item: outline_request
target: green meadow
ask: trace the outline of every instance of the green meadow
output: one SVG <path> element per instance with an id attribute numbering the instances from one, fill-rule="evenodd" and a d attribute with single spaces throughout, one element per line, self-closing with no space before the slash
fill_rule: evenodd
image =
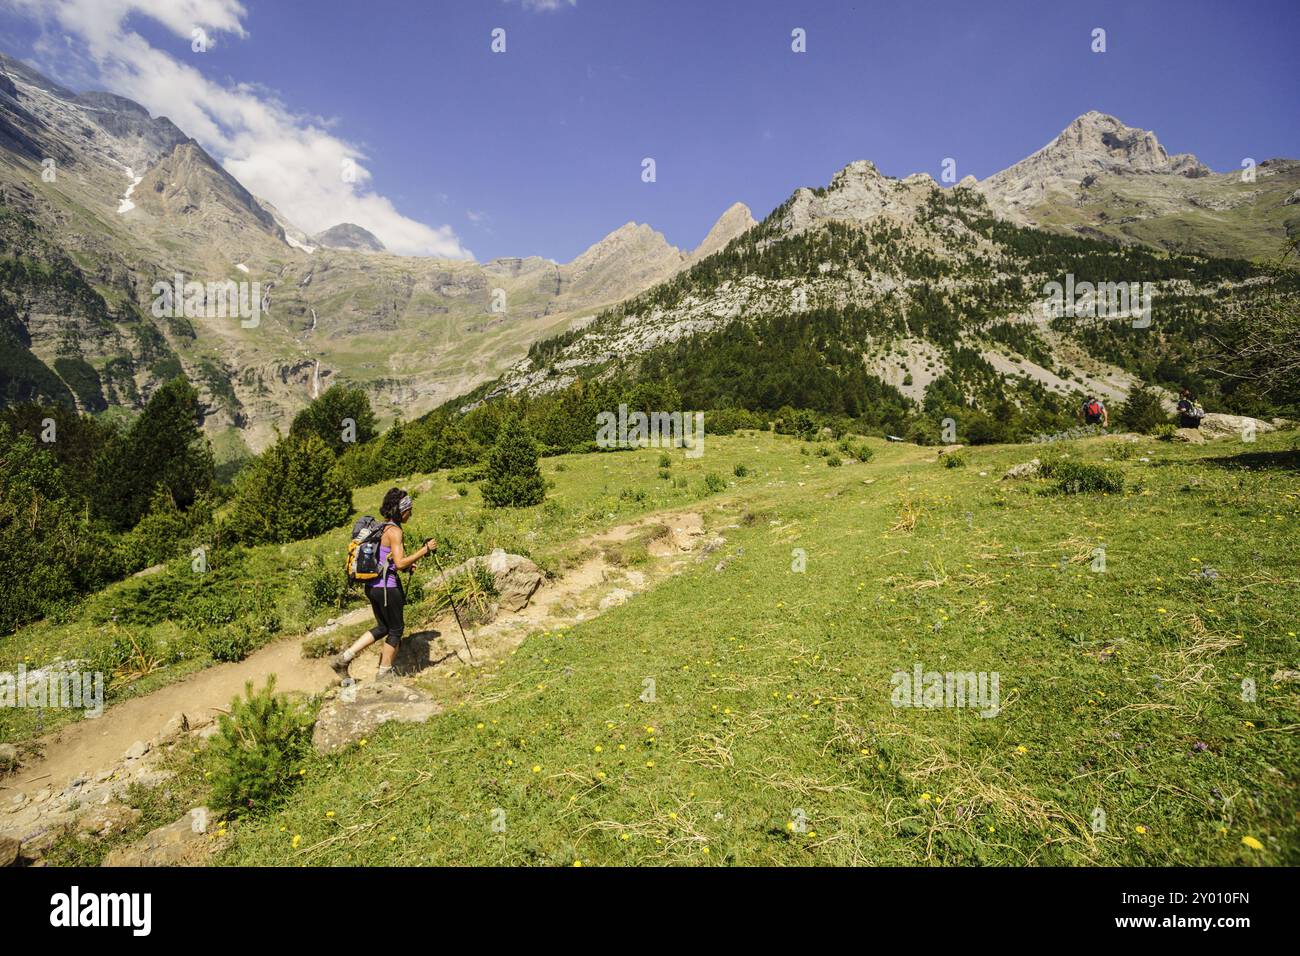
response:
<path id="1" fill-rule="evenodd" d="M 1300 711 L 1294 678 L 1273 679 L 1296 665 L 1300 567 L 1295 544 L 1300 491 L 1294 435 L 1196 448 L 1143 440 L 1119 467 L 1131 489 L 1120 495 L 1061 495 L 1046 480 L 998 481 L 1002 471 L 1042 448 L 967 449 L 965 468 L 943 468 L 931 450 L 879 443 L 872 462 L 834 468 L 793 440 L 746 435 L 714 441 L 702 461 L 714 469 L 745 460 L 756 472 L 707 502 L 707 524 L 727 537 L 728 564 L 699 563 L 629 603 L 573 628 L 533 634 L 500 668 L 464 672 L 466 691 L 428 726 L 390 726 L 338 758 L 311 761 L 296 793 L 279 813 L 235 828 L 226 862 L 240 864 L 1211 864 L 1296 863 L 1296 728 Z M 996 717 L 961 708 L 898 708 L 891 704 L 891 675 L 920 663 L 926 671 L 998 672 L 1001 698 Z M 654 476 L 656 452 L 619 456 L 619 482 Z M 1116 441 L 1071 442 L 1068 453 L 1092 461 L 1124 454 Z M 604 455 L 570 464 L 600 486 Z"/>
<path id="2" fill-rule="evenodd" d="M 499 546 L 530 555 L 555 576 L 581 559 L 576 539 L 649 514 L 694 510 L 726 544 L 625 603 L 575 625 L 533 632 L 511 653 L 478 667 L 447 661 L 416 682 L 436 688 L 446 710 L 425 725 L 390 725 L 338 755 L 306 759 L 297 786 L 276 812 L 229 823 L 221 863 L 244 865 L 755 865 L 1271 865 L 1297 863 L 1297 781 L 1300 461 L 1295 431 L 1202 446 L 1098 438 L 1044 445 L 967 447 L 952 468 L 930 448 L 871 440 L 872 460 L 831 465 L 833 444 L 748 432 L 710 439 L 701 459 L 652 449 L 546 458 L 542 470 L 553 485 L 543 506 L 491 513 L 445 473 L 410 479 L 420 492 L 412 531 L 442 536 L 453 555 Z M 997 707 L 896 706 L 896 677 L 922 672 L 997 674 Z M 1045 454 L 1120 471 L 1123 493 L 1068 493 L 1052 478 L 999 480 L 1008 467 Z M 335 534 L 290 546 L 257 549 L 243 560 L 248 575 L 278 588 L 274 565 L 298 568 L 341 557 L 343 542 Z M 111 845 L 134 838 L 203 799 L 211 759 L 200 748 L 178 760 L 171 802 Z M 26 654 L 72 647 L 75 624 L 30 627 L 16 635 Z M 336 612 L 292 592 L 283 598 L 286 627 L 301 630 Z M 369 511 L 383 490 L 359 490 L 355 502 Z M 130 685 L 141 689 L 183 668 L 165 668 Z M 707 474 L 725 476 L 726 488 L 710 494 Z M 64 847 L 64 861 L 85 860 L 85 848 Z"/>

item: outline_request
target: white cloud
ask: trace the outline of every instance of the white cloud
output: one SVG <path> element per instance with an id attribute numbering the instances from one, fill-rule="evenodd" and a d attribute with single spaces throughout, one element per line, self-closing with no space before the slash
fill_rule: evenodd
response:
<path id="1" fill-rule="evenodd" d="M 249 84 L 222 85 L 205 77 L 198 69 L 157 48 L 127 25 L 132 16 L 148 16 L 188 43 L 195 29 L 203 29 L 212 44 L 247 35 L 243 22 L 247 12 L 240 0 L 0 0 L 4 4 L 62 33 L 38 45 L 40 56 L 56 61 L 75 58 L 69 69 L 143 105 L 156 115 L 165 115 L 214 154 L 249 191 L 270 201 L 293 222 L 311 235 L 340 222 L 353 222 L 373 232 L 391 250 L 400 254 L 463 258 L 470 256 L 450 226 L 433 227 L 401 215 L 388 199 L 372 190 L 363 150 L 330 132 L 324 120 L 295 113 L 265 89 Z M 351 181 L 343 173 L 345 162 L 351 164 Z"/>

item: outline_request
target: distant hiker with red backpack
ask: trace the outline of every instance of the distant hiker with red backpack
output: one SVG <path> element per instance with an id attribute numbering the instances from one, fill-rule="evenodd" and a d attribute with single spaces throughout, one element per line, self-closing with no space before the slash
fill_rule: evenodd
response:
<path id="1" fill-rule="evenodd" d="M 413 568 L 416 562 L 436 550 L 437 542 L 430 538 L 416 551 L 408 555 L 404 551 L 402 525 L 411 519 L 413 501 L 404 489 L 392 488 L 385 495 L 380 511 L 383 523 L 376 522 L 372 517 L 364 516 L 356 522 L 349 548 L 347 571 L 350 579 L 362 582 L 377 622 L 376 626 L 330 662 L 339 677 L 349 678 L 349 665 L 358 655 L 377 640 L 386 639 L 375 680 L 389 676 L 397 650 L 404 633 L 404 592 L 397 573 Z"/>
<path id="2" fill-rule="evenodd" d="M 1108 412 L 1103 402 L 1093 395 L 1089 395 L 1083 403 L 1080 409 L 1080 417 L 1087 425 L 1100 425 L 1106 429 L 1109 425 Z"/>

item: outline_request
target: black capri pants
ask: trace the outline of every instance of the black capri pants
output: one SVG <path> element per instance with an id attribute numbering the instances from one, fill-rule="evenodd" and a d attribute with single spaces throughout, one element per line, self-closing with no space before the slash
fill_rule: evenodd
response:
<path id="1" fill-rule="evenodd" d="M 404 594 L 401 588 L 367 586 L 366 593 L 377 622 L 370 632 L 376 640 L 384 639 L 392 647 L 397 648 L 404 634 Z"/>

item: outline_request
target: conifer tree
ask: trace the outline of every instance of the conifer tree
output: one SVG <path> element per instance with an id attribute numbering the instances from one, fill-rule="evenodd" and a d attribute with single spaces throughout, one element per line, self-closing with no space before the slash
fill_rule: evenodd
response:
<path id="1" fill-rule="evenodd" d="M 348 447 L 369 442 L 378 434 L 376 419 L 366 393 L 359 388 L 336 384 L 331 387 L 295 416 L 290 429 L 290 437 L 303 438 L 312 433 L 320 437 L 336 455 L 341 455 Z"/>
<path id="2" fill-rule="evenodd" d="M 525 507 L 541 503 L 545 496 L 545 483 L 540 470 L 537 446 L 519 418 L 511 417 L 502 424 L 496 442 L 489 455 L 487 474 L 482 486 L 483 499 L 492 507 Z"/>
<path id="3" fill-rule="evenodd" d="M 314 434 L 303 439 L 283 438 L 260 455 L 241 478 L 232 518 L 232 531 L 246 544 L 281 543 L 313 537 L 343 524 L 351 513 L 351 494 L 335 469 L 336 458 L 324 442 Z"/>
<path id="4" fill-rule="evenodd" d="M 99 492 L 92 498 L 96 511 L 121 530 L 132 528 L 147 512 L 156 489 L 167 491 L 177 508 L 187 509 L 200 494 L 212 486 L 214 471 L 213 452 L 202 431 L 202 410 L 197 392 L 184 378 L 178 378 L 161 387 L 154 393 L 140 417 L 125 431 L 114 437 L 100 453 L 94 469 Z"/>

